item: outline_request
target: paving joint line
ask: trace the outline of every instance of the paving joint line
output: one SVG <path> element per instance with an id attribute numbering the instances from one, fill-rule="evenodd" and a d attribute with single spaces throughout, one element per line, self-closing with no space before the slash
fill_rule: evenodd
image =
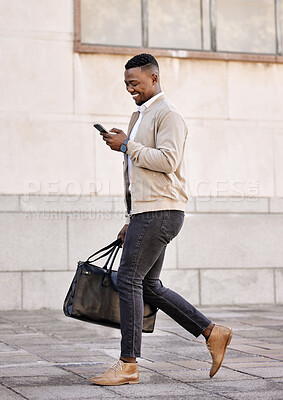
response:
<path id="1" fill-rule="evenodd" d="M 223 366 L 220 368 L 226 368 L 235 372 L 236 372 L 246 375 L 250 376 L 254 378 L 264 379 L 266 379 L 260 376 L 251 374 L 252 373 L 244 372 L 245 371 L 235 369 L 231 367 L 221 365 Z"/>
<path id="2" fill-rule="evenodd" d="M 30 400 L 28 398 L 23 395 L 19 392 L 18 392 L 13 388 L 3 383 L 1 383 L 2 386 L 14 393 L 18 395 L 22 398 L 26 400 Z"/>
<path id="3" fill-rule="evenodd" d="M 178 353 L 173 352 L 168 350 L 163 350 L 163 354 L 166 353 L 177 356 L 184 359 L 184 360 L 191 359 L 203 362 L 211 362 L 211 361 L 200 359 L 200 358 L 185 356 Z M 154 346 L 149 346 L 149 345 L 146 347 L 150 348 L 152 348 L 150 347 L 155 348 Z"/>
<path id="4" fill-rule="evenodd" d="M 176 336 L 186 340 L 187 341 L 192 341 L 192 340 L 183 336 L 182 335 L 175 332 L 170 331 L 165 329 L 159 329 L 161 328 L 157 329 L 160 330 L 160 331 L 168 333 Z"/>
<path id="5" fill-rule="evenodd" d="M 28 351 L 23 348 L 16 347 L 15 345 L 12 345 L 3 341 L 4 340 L 0 340 L 0 342 L 4 343 L 5 344 L 10 347 L 12 347 L 16 349 L 18 350 L 16 351 L 23 351 L 33 355 L 37 357 L 44 362 L 53 362 L 49 360 L 44 358 L 31 350 L 28 350 Z M 6 365 L 2 366 L 5 367 L 5 366 Z"/>
<path id="6" fill-rule="evenodd" d="M 220 396 L 222 398 L 224 398 L 230 400 L 235 400 L 231 397 L 226 397 L 229 396 L 222 393 L 216 392 L 214 392 L 208 389 L 207 390 L 206 388 L 205 393 L 211 393 L 209 394 Z M 200 388 L 194 384 L 190 385 L 196 389 L 200 390 Z"/>
<path id="7" fill-rule="evenodd" d="M 5 321 L 7 321 L 17 326 L 18 327 L 26 328 L 27 329 L 32 331 L 33 332 L 37 332 L 35 328 L 32 328 L 27 325 L 23 324 L 19 322 L 17 322 L 12 319 L 6 318 L 8 317 L 1 316 L 1 320 L 2 319 Z M 12 329 L 14 333 L 14 334 L 19 335 L 14 331 L 13 327 Z"/>
<path id="8" fill-rule="evenodd" d="M 78 373 L 75 372 L 66 368 L 67 367 L 61 367 L 60 369 L 64 370 L 66 372 L 70 373 L 83 379 L 83 380 L 87 380 L 88 379 Z"/>
<path id="9" fill-rule="evenodd" d="M 194 386 L 194 383 L 185 382 L 177 378 L 171 377 L 169 377 L 165 374 L 154 370 L 147 367 L 142 367 L 149 370 L 151 370 L 150 371 L 162 376 L 167 377 L 165 378 L 170 379 L 173 381 L 183 384 L 187 385 L 189 388 L 190 386 L 201 391 L 205 393 L 207 393 L 208 391 L 207 389 L 203 389 L 199 387 Z M 230 397 L 226 397 L 224 396 L 225 399 L 234 400 Z M 211 390 L 209 393 L 213 394 L 212 395 L 216 394 L 216 393 L 213 392 Z M 219 394 L 221 397 L 222 395 Z M 217 396 L 218 394 L 217 392 Z"/>

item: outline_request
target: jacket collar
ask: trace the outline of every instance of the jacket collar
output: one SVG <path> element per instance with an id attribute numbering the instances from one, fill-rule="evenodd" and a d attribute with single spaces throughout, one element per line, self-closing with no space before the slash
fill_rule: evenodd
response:
<path id="1" fill-rule="evenodd" d="M 149 107 L 146 108 L 143 113 L 146 113 L 151 110 L 155 107 L 162 101 L 166 98 L 164 94 L 161 95 L 152 102 Z"/>
<path id="2" fill-rule="evenodd" d="M 128 128 L 127 136 L 129 137 L 132 130 L 135 124 L 139 117 L 139 111 L 137 111 L 133 113 L 130 120 Z"/>
<path id="3" fill-rule="evenodd" d="M 129 123 L 127 135 L 129 137 L 132 130 L 135 124 L 139 117 L 140 113 L 139 111 L 135 111 L 137 112 L 133 112 Z M 149 107 L 144 110 L 143 113 L 146 113 L 154 108 L 159 102 L 164 100 L 166 95 L 162 94 L 151 103 Z"/>

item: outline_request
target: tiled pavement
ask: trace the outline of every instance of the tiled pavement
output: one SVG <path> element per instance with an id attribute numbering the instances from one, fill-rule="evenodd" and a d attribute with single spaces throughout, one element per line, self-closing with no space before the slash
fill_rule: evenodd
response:
<path id="1" fill-rule="evenodd" d="M 59 311 L 44 310 L 34 312 L 10 311 L 0 312 L 0 400 L 18 400 L 22 399 L 39 400 L 134 399 L 164 400 L 169 399 L 212 400 L 216 399 L 255 400 L 283 399 L 283 306 L 251 307 L 205 308 L 200 309 L 213 321 L 233 327 L 234 335 L 227 352 L 223 366 L 214 378 L 209 379 L 210 357 L 201 337 L 196 339 L 161 312 L 158 313 L 155 334 L 145 334 L 143 338 L 143 357 L 139 361 L 141 383 L 137 385 L 126 385 L 118 387 L 98 387 L 89 384 L 87 379 L 102 372 L 119 357 L 120 334 L 118 330 L 85 323 L 67 318 Z"/>

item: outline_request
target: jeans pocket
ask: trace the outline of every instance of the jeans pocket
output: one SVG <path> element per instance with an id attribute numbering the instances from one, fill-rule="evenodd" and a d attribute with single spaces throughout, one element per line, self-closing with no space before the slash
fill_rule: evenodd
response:
<path id="1" fill-rule="evenodd" d="M 164 216 L 161 228 L 161 230 L 166 236 L 168 243 L 174 238 L 177 236 L 181 229 L 183 225 L 184 219 L 184 212 L 180 211 L 176 211 L 174 210 L 172 211 L 168 211 L 168 215 Z"/>

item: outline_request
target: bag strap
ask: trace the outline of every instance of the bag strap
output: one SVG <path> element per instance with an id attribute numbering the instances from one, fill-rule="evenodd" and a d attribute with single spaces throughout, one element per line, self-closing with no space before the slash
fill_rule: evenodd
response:
<path id="1" fill-rule="evenodd" d="M 116 246 L 121 245 L 122 245 L 122 240 L 119 238 L 107 246 L 97 251 L 87 258 L 86 262 L 93 262 L 98 260 L 106 256 L 111 253 L 112 253 Z M 100 254 L 100 253 L 106 251 L 104 250 L 109 250 L 105 252 L 105 253 L 98 257 L 93 260 L 90 259 L 94 257 L 94 256 Z"/>
<path id="2" fill-rule="evenodd" d="M 113 252 L 113 257 L 111 261 L 110 265 L 107 271 L 109 276 L 110 276 L 112 272 L 112 268 L 114 264 L 114 262 L 120 249 L 122 246 L 122 240 L 121 243 L 117 245 L 116 250 L 114 247 Z M 109 259 L 111 258 L 112 254 L 111 255 L 109 258 Z M 108 263 L 108 260 L 107 261 Z M 107 266 L 106 267 L 107 269 Z"/>
<path id="3" fill-rule="evenodd" d="M 89 259 L 91 258 L 90 256 L 86 262 L 91 263 L 92 263 L 104 257 L 105 257 L 110 254 L 111 255 L 115 249 L 115 247 L 112 248 L 105 253 L 98 257 L 92 260 Z"/>

